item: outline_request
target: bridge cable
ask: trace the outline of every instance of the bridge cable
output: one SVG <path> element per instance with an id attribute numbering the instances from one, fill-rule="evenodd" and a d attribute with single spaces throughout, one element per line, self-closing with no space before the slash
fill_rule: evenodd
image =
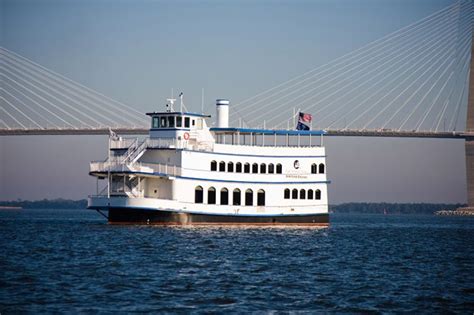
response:
<path id="1" fill-rule="evenodd" d="M 375 103 L 355 118 L 346 128 L 362 117 L 370 110 L 376 106 L 382 100 L 396 90 L 400 86 L 406 82 L 422 68 L 418 68 L 417 70 L 413 72 L 408 76 L 401 82 L 387 93 Z M 372 118 L 367 124 L 362 128 L 365 129 L 374 121 L 385 111 L 392 105 L 393 105 L 400 95 L 404 94 L 410 87 L 410 85 L 404 89 L 398 96 L 393 99 L 376 114 Z M 437 53 L 422 65 L 424 66 L 430 64 L 433 59 L 437 57 L 440 58 L 445 58 L 449 50 L 441 54 L 442 51 L 438 50 L 432 50 Z M 420 77 L 424 76 L 433 66 L 433 64 L 429 68 L 424 71 L 422 75 L 418 76 Z M 448 40 L 444 46 L 448 47 L 452 42 L 452 40 Z"/>
<path id="2" fill-rule="evenodd" d="M 429 79 L 424 81 L 424 83 L 417 88 L 415 92 L 411 94 L 401 107 L 399 107 L 391 117 L 385 123 L 382 127 L 382 129 L 384 129 L 402 109 L 406 107 L 406 106 L 409 102 L 419 91 L 428 81 L 430 79 L 434 76 L 449 59 L 445 59 L 438 67 L 436 70 L 429 75 Z M 433 63 L 427 70 L 430 70 L 437 63 Z M 449 51 L 450 54 L 454 51 L 452 47 Z M 414 86 L 412 82 L 409 86 L 410 87 Z M 405 124 L 406 120 L 405 120 L 400 128 Z M 426 70 L 425 73 L 427 72 Z"/>
<path id="3" fill-rule="evenodd" d="M 102 107 L 89 100 L 83 96 L 73 91 L 77 91 L 83 94 L 87 94 L 77 88 L 76 89 L 72 88 L 70 84 L 63 80 L 59 78 L 59 79 L 47 73 L 40 68 L 33 65 L 29 64 L 17 57 L 12 55 L 4 54 L 5 57 L 10 58 L 10 61 L 32 73 L 34 72 L 37 77 L 42 76 L 40 77 L 44 79 L 61 88 L 71 94 L 83 100 L 102 111 L 104 111 L 118 117 L 122 120 L 134 125 L 131 120 L 127 120 L 115 112 L 117 110 L 116 106 L 106 103 L 107 107 L 112 107 L 115 111 Z M 125 113 L 129 116 L 134 120 L 142 122 L 142 118 L 138 119 L 136 116 Z M 108 119 L 106 119 L 112 122 L 116 123 L 118 122 Z M 60 81 L 60 84 L 56 83 Z"/>
<path id="4" fill-rule="evenodd" d="M 438 38 L 437 42 L 431 43 L 431 41 L 416 50 L 409 55 L 410 56 L 416 53 L 415 58 L 417 58 L 421 55 L 426 59 L 433 53 L 440 50 L 434 50 L 433 48 L 440 43 L 445 43 L 442 45 L 447 47 L 449 42 L 444 41 L 445 37 L 449 37 L 449 33 L 446 34 L 448 35 Z M 341 116 L 331 122 L 326 128 L 329 128 L 342 119 L 354 111 L 358 109 L 373 97 L 381 92 L 377 90 L 371 94 L 355 106 L 354 106 L 348 111 L 347 111 Z M 410 66 L 393 78 L 381 86 L 383 87 L 387 87 L 401 78 L 407 73 L 418 65 L 422 63 L 424 59 L 419 59 L 415 63 Z M 374 107 L 382 100 L 387 96 L 398 88 L 403 82 L 398 83 L 391 91 L 387 93 L 375 103 L 368 110 Z M 364 111 L 360 116 L 353 120 L 356 121 L 368 111 Z M 368 122 L 362 129 L 366 129 L 371 122 Z M 447 27 L 441 34 L 445 33 L 448 29 Z M 430 54 L 425 54 L 427 50 Z M 425 62 L 422 66 L 423 66 L 429 62 Z M 403 65 L 407 65 L 406 61 Z M 341 109 L 345 109 L 344 105 Z"/>
<path id="5" fill-rule="evenodd" d="M 63 101 L 50 93 L 39 87 L 31 83 L 31 81 L 26 81 L 25 79 L 9 70 L 4 67 L 3 70 L 14 76 L 19 79 L 21 79 L 25 82 L 26 82 L 37 90 L 58 102 L 63 104 L 69 109 L 75 112 L 80 115 L 84 116 L 88 119 L 93 121 L 100 125 L 100 122 L 99 122 L 92 117 L 89 116 L 79 111 L 72 106 Z M 70 114 L 71 117 L 75 117 L 73 118 L 78 121 L 85 126 L 89 126 L 89 127 L 93 128 L 94 126 L 87 123 L 81 119 L 74 115 Z M 30 76 L 27 76 L 35 82 L 39 83 L 39 84 L 44 86 L 44 83 L 42 83 L 35 79 Z"/>
<path id="6" fill-rule="evenodd" d="M 39 116 L 48 123 L 52 124 L 52 122 L 38 112 L 33 108 L 26 104 L 14 95 L 2 87 L 0 87 L 0 90 L 8 94 L 11 98 L 15 99 L 18 103 L 22 104 L 22 105 L 30 110 L 34 113 Z M 42 129 L 45 129 L 34 121 L 33 122 Z"/>
<path id="7" fill-rule="evenodd" d="M 47 112 L 59 120 L 66 124 L 68 124 L 73 127 L 75 127 L 74 126 L 70 124 L 59 116 L 42 105 L 38 102 L 22 92 L 14 87 L 14 86 L 5 80 L 4 81 L 3 79 L 2 84 L 6 84 L 10 86 L 10 88 L 15 90 L 15 91 L 23 96 L 33 103 L 34 103 Z M 55 126 L 55 127 L 59 127 L 57 125 L 51 124 Z M 9 80 L 11 80 L 11 78 L 6 78 Z"/>
<path id="8" fill-rule="evenodd" d="M 6 110 L 2 105 L 0 108 L 9 116 L 19 125 L 22 127 L 24 128 L 22 129 L 27 129 L 25 125 L 24 125 L 19 121 L 12 115 L 7 111 Z M 9 102 L 2 96 L 0 96 L 0 98 L 4 100 L 4 101 L 6 101 L 4 102 L 9 104 Z"/>
<path id="9" fill-rule="evenodd" d="M 336 63 L 333 67 L 341 63 L 347 62 L 348 58 L 353 58 L 361 54 L 365 50 L 371 49 L 371 46 L 377 46 L 377 42 L 382 42 L 386 40 L 392 40 L 394 35 L 418 24 L 424 23 L 424 20 L 429 20 L 440 14 L 444 14 L 445 11 L 449 11 L 456 7 L 459 4 L 453 4 L 430 15 L 421 20 L 415 22 L 396 31 L 386 35 L 383 37 L 367 44 L 362 47 L 337 58 L 329 63 L 308 71 L 303 74 L 293 78 L 267 90 L 249 98 L 240 102 L 235 105 L 236 107 L 240 105 L 256 98 L 260 96 L 283 86 L 288 83 L 296 80 L 324 67 L 331 66 L 331 64 Z M 339 60 L 343 61 L 338 63 L 337 63 Z M 250 104 L 254 105 L 255 103 Z"/>
<path id="10" fill-rule="evenodd" d="M 18 65 L 17 64 L 16 70 L 21 73 L 19 69 L 23 68 L 22 72 L 24 73 L 24 71 L 25 70 L 32 74 L 38 78 L 41 82 L 48 81 L 52 83 L 56 86 L 58 86 L 58 84 L 54 82 L 53 82 L 48 78 L 44 76 L 40 76 L 29 69 L 24 69 L 23 67 L 18 67 Z M 84 108 L 89 111 L 92 111 L 92 109 L 87 107 L 81 103 L 80 103 L 76 100 L 73 99 L 67 95 L 63 93 L 56 90 L 54 90 L 50 87 L 48 88 L 53 91 L 54 91 L 70 101 L 74 103 L 80 107 Z M 96 108 L 96 110 L 94 113 L 101 117 L 107 121 L 111 122 L 116 124 L 117 122 L 113 120 L 99 112 L 98 113 Z M 124 119 L 121 119 L 124 121 L 132 125 L 134 124 Z M 101 108 L 91 104 L 91 105 L 100 110 Z M 11 61 L 5 60 L 9 63 Z M 67 89 L 65 93 L 68 93 Z M 111 113 L 115 115 L 117 115 L 112 112 Z M 100 123 L 98 124 L 102 124 L 104 123 Z M 107 125 L 106 123 L 103 125 Z M 58 87 L 61 88 L 61 86 Z"/>
<path id="11" fill-rule="evenodd" d="M 333 81 L 337 78 L 343 75 L 348 72 L 346 71 L 341 74 L 340 74 L 334 78 L 328 81 L 326 81 L 324 85 L 326 85 Z M 363 62 L 363 64 L 365 64 L 375 58 L 373 57 Z M 254 118 L 251 121 L 255 120 L 255 113 L 252 113 Z M 327 75 L 322 78 L 321 77 L 318 81 L 327 77 Z M 354 68 L 350 68 L 349 70 L 350 71 L 353 70 L 354 70 Z M 361 65 L 359 65 L 355 68 L 361 67 Z M 306 93 L 302 95 L 304 95 L 309 93 L 310 92 L 306 92 Z M 342 69 L 347 68 L 347 66 L 346 66 Z M 393 45 L 393 43 L 390 43 L 390 45 Z M 302 87 L 308 87 L 306 86 L 308 85 L 304 86 Z M 274 103 L 275 101 L 271 102 Z M 370 53 L 373 54 L 373 53 L 374 52 Z M 383 52 L 380 53 L 383 54 Z M 299 90 L 302 88 L 298 89 Z M 352 62 L 351 64 L 353 64 Z M 312 90 L 314 90 L 313 88 Z M 281 97 L 280 98 L 281 100 Z"/>
<path id="12" fill-rule="evenodd" d="M 129 110 L 140 115 L 143 114 L 131 107 L 109 97 L 68 78 L 45 67 L 29 59 L 7 49 L 3 47 L 0 47 L 0 50 L 15 56 L 37 67 L 47 73 L 51 76 L 54 76 L 68 83 L 71 87 L 76 88 L 76 91 L 80 91 L 78 87 L 82 88 L 84 93 L 87 93 L 91 97 L 101 102 L 105 105 L 106 103 L 104 99 L 111 103 L 113 103 L 119 106 L 114 108 L 114 109 L 118 110 L 127 115 L 130 115 Z M 135 118 L 140 121 L 149 122 L 145 119 Z M 113 106 L 109 104 L 108 106 Z M 127 111 L 123 110 L 126 109 Z"/>

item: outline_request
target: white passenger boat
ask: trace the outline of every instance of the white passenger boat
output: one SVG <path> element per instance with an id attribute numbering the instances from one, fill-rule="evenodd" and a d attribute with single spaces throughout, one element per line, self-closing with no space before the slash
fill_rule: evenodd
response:
<path id="1" fill-rule="evenodd" d="M 323 144 L 324 131 L 256 129 L 229 127 L 229 101 L 220 99 L 216 101 L 217 121 L 214 127 L 210 128 L 210 116 L 202 114 L 173 110 L 174 99 L 170 99 L 166 111 L 147 113 L 151 118 L 151 128 L 146 139 L 125 139 L 114 135 L 109 138 L 109 155 L 108 160 L 90 163 L 90 175 L 97 177 L 99 187 L 99 180 L 106 180 L 105 188 L 88 199 L 88 208 L 108 212 L 107 216 L 110 223 L 127 224 L 200 225 L 204 224 L 287 225 L 304 225 L 325 226 L 329 224 L 325 151 Z"/>

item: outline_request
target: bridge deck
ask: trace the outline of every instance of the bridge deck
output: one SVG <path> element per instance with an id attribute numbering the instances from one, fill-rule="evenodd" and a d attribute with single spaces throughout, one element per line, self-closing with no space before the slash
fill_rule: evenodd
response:
<path id="1" fill-rule="evenodd" d="M 441 132 L 419 131 L 406 131 L 384 130 L 326 130 L 326 136 L 333 136 L 360 137 L 389 137 L 412 138 L 438 138 L 461 139 L 474 137 L 474 133 L 458 132 Z M 68 129 L 0 129 L 0 136 L 35 135 L 109 135 L 109 128 L 73 129 Z M 112 130 L 119 135 L 146 135 L 149 133 L 149 129 L 145 128 L 118 128 Z"/>

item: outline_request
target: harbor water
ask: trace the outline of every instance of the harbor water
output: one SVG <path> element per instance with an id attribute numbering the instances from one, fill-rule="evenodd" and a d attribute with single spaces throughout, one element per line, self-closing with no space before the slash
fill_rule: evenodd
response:
<path id="1" fill-rule="evenodd" d="M 330 228 L 234 227 L 186 227 L 118 226 L 108 225 L 103 217 L 92 211 L 82 210 L 33 210 L 0 210 L 0 313 L 103 312 L 218 312 L 287 311 L 352 313 L 369 311 L 440 313 L 451 312 L 472 314 L 474 307 L 474 218 L 401 215 L 332 215 Z"/>

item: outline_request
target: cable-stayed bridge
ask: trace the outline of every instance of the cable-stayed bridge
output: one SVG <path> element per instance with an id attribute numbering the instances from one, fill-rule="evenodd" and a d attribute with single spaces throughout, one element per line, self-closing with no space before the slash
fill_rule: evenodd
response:
<path id="1" fill-rule="evenodd" d="M 300 111 L 310 113 L 314 116 L 312 129 L 326 129 L 329 135 L 365 136 L 428 137 L 457 138 L 466 136 L 465 128 L 470 66 L 473 17 L 473 2 L 469 1 L 455 3 L 429 16 L 334 60 L 233 105 L 231 113 L 231 124 L 246 127 L 277 129 L 294 129 L 294 113 Z M 0 135 L 45 134 L 107 134 L 110 128 L 121 134 L 146 134 L 149 124 L 143 114 L 129 105 L 124 104 L 50 70 L 5 48 L 0 48 L 1 102 Z"/>
<path id="2" fill-rule="evenodd" d="M 232 126 L 271 129 L 293 129 L 295 125 L 295 114 L 299 112 L 309 113 L 313 115 L 312 129 L 325 129 L 330 136 L 416 137 L 465 139 L 468 192 L 468 205 L 474 209 L 474 78 L 473 1 L 459 1 L 449 6 L 405 27 L 320 66 L 232 105 L 230 120 Z M 110 128 L 119 134 L 148 134 L 149 123 L 143 114 L 131 106 L 115 100 L 5 48 L 0 47 L 0 105 L 0 135 L 80 135 L 109 134 Z"/>

